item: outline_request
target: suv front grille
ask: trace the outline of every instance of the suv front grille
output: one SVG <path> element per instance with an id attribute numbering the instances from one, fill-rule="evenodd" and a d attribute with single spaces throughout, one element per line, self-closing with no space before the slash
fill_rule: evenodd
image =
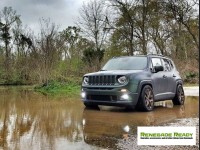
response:
<path id="1" fill-rule="evenodd" d="M 117 100 L 117 96 L 113 95 L 87 95 L 87 99 L 89 100 L 93 100 L 106 101 L 116 101 Z"/>
<path id="2" fill-rule="evenodd" d="M 116 81 L 116 76 L 114 75 L 103 75 L 101 76 L 89 76 L 89 85 L 114 85 Z"/>

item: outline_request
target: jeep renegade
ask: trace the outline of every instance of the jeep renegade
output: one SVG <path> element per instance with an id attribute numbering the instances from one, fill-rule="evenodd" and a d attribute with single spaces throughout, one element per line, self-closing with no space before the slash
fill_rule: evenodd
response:
<path id="1" fill-rule="evenodd" d="M 174 105 L 183 105 L 185 100 L 184 92 L 183 87 L 183 82 L 172 60 L 166 57 L 159 55 L 143 55 L 139 56 L 129 56 L 117 57 L 110 59 L 100 71 L 92 73 L 87 74 L 83 75 L 81 96 L 83 102 L 86 107 L 96 107 L 99 105 L 120 106 L 133 109 L 136 108 L 145 111 L 152 111 L 154 108 L 154 102 L 158 101 L 167 100 L 172 100 Z"/>

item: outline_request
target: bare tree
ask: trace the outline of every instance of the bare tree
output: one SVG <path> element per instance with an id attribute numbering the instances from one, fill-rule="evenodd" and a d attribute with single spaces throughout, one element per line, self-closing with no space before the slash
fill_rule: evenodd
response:
<path id="1" fill-rule="evenodd" d="M 62 45 L 57 45 L 58 34 L 57 29 L 55 24 L 50 22 L 50 19 L 44 19 L 40 22 L 41 24 L 41 30 L 40 35 L 37 42 L 38 44 L 37 51 L 38 49 L 38 54 L 36 58 L 36 63 L 38 71 L 36 72 L 39 74 L 40 80 L 42 83 L 47 84 L 51 76 L 51 72 L 60 58 L 62 52 L 58 51 Z"/>
<path id="2" fill-rule="evenodd" d="M 177 1 L 171 0 L 166 1 L 168 2 L 163 2 L 166 3 L 166 8 L 171 12 L 172 16 L 177 22 L 181 23 L 192 37 L 195 45 L 196 45 L 197 49 L 199 49 L 199 34 L 198 34 L 195 29 L 194 31 L 195 27 L 197 30 L 199 27 L 198 21 L 199 23 L 199 21 L 195 14 L 194 5 L 196 5 L 196 3 L 193 4 L 193 5 L 189 2 L 191 1 L 183 0 L 175 0 Z"/>
<path id="3" fill-rule="evenodd" d="M 107 33 L 105 29 L 106 25 L 106 19 L 107 19 L 105 7 L 104 2 L 96 0 L 94 0 L 87 3 L 83 3 L 83 5 L 80 11 L 80 17 L 78 23 L 77 23 L 82 30 L 85 35 L 93 41 L 94 41 L 96 50 L 100 50 L 101 49 L 106 37 L 106 33 Z"/>
<path id="4" fill-rule="evenodd" d="M 4 8 L 0 14 L 0 41 L 1 39 L 4 43 L 5 49 L 5 70 L 7 75 L 6 75 L 7 77 L 5 78 L 10 78 L 8 77 L 10 74 L 9 72 L 10 68 L 10 58 L 11 50 L 9 46 L 10 42 L 12 37 L 10 32 L 13 24 L 15 23 L 19 23 L 20 21 L 19 15 L 16 14 L 16 10 L 15 12 L 11 7 L 4 7 Z"/>
<path id="5" fill-rule="evenodd" d="M 150 40 L 153 44 L 155 48 L 157 54 L 167 55 L 171 52 L 168 51 L 168 42 L 170 41 L 171 31 L 172 28 L 169 27 L 173 26 L 170 24 L 173 24 L 173 21 L 166 19 L 165 15 L 162 12 L 162 7 L 163 7 L 159 1 L 153 1 L 149 4 L 149 8 L 150 8 L 148 12 L 149 13 L 148 20 L 148 32 Z"/>
<path id="6" fill-rule="evenodd" d="M 70 26 L 68 27 L 60 33 L 61 37 L 62 38 L 64 43 L 65 43 L 64 54 L 65 61 L 66 59 L 70 59 L 74 57 L 77 57 L 79 52 L 75 50 L 77 49 L 75 47 L 78 42 L 79 42 L 80 38 L 80 29 L 75 26 Z"/>
<path id="7" fill-rule="evenodd" d="M 113 24 L 109 19 L 109 28 L 112 29 L 116 30 L 115 33 L 117 35 L 119 35 L 119 33 L 127 44 L 128 42 L 128 51 L 127 49 L 128 55 L 133 55 L 134 51 L 135 53 L 134 37 L 136 37 L 138 36 L 134 34 L 135 28 L 135 21 L 133 17 L 133 14 L 134 16 L 136 9 L 132 6 L 137 5 L 137 1 L 131 0 L 125 0 L 127 1 L 119 0 L 110 0 L 111 6 L 113 8 L 112 11 L 117 11 L 115 12 L 120 15 L 116 15 L 116 19 L 115 17 Z"/>
<path id="8" fill-rule="evenodd" d="M 106 8 L 103 1 L 97 0 L 93 0 L 87 3 L 83 3 L 83 5 L 81 9 L 80 10 L 80 17 L 78 22 L 77 23 L 79 27 L 82 31 L 85 37 L 86 38 L 94 42 L 95 44 L 94 51 L 96 51 L 96 58 L 94 61 L 94 62 L 99 70 L 100 66 L 100 63 L 102 59 L 102 56 L 104 52 L 103 50 L 103 46 L 105 42 L 107 36 L 108 30 L 106 30 L 107 22 Z"/>
<path id="9" fill-rule="evenodd" d="M 139 51 L 143 54 L 147 54 L 147 46 L 149 39 L 148 30 L 149 14 L 149 10 L 150 10 L 149 6 L 152 2 L 149 0 L 109 0 L 111 4 L 111 5 L 119 14 L 119 16 L 117 16 L 116 21 L 114 27 L 112 24 L 112 28 L 113 28 L 119 32 L 121 32 L 121 35 L 125 37 L 123 38 L 128 41 L 129 49 L 129 55 L 134 55 L 134 51 Z M 139 46 L 139 50 L 135 48 Z"/>

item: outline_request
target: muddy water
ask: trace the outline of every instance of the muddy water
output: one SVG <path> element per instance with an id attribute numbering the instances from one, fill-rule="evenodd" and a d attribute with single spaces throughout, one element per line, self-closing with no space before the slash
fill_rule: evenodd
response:
<path id="1" fill-rule="evenodd" d="M 99 110 L 91 110 L 85 109 L 82 103 L 79 99 L 71 99 L 64 97 L 48 97 L 24 88 L 0 88 L 0 149 L 18 149 L 22 150 L 55 149 L 63 150 L 78 149 L 89 149 L 116 148 L 115 144 L 117 143 L 118 139 L 125 138 L 131 134 L 136 134 L 137 126 L 150 125 L 158 125 L 179 118 L 198 117 L 198 106 L 199 104 L 198 97 L 186 97 L 186 101 L 184 106 L 175 106 L 169 101 L 155 103 L 156 106 L 154 112 L 128 112 L 123 109 L 121 109 L 114 107 L 102 107 L 101 105 Z"/>

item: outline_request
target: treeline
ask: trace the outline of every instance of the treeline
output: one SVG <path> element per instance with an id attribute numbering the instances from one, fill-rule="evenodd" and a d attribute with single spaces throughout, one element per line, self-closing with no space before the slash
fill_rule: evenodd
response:
<path id="1" fill-rule="evenodd" d="M 28 26 L 24 26 L 17 12 L 10 7 L 5 7 L 0 13 L 0 84 L 47 84 L 52 81 L 80 82 L 80 78 L 84 73 L 98 70 L 105 61 L 114 56 L 129 55 L 146 54 L 150 53 L 167 55 L 173 59 L 177 65 L 179 71 L 186 82 L 190 82 L 197 83 L 199 74 L 198 72 L 199 52 L 199 16 L 198 9 L 199 5 L 198 1 L 194 0 L 189 1 L 185 0 L 109 0 L 105 1 L 93 0 L 83 4 L 80 10 L 80 16 L 77 17 L 76 26 L 65 27 L 67 28 L 60 32 L 58 26 L 49 19 L 40 19 L 40 32 L 36 35 Z"/>

